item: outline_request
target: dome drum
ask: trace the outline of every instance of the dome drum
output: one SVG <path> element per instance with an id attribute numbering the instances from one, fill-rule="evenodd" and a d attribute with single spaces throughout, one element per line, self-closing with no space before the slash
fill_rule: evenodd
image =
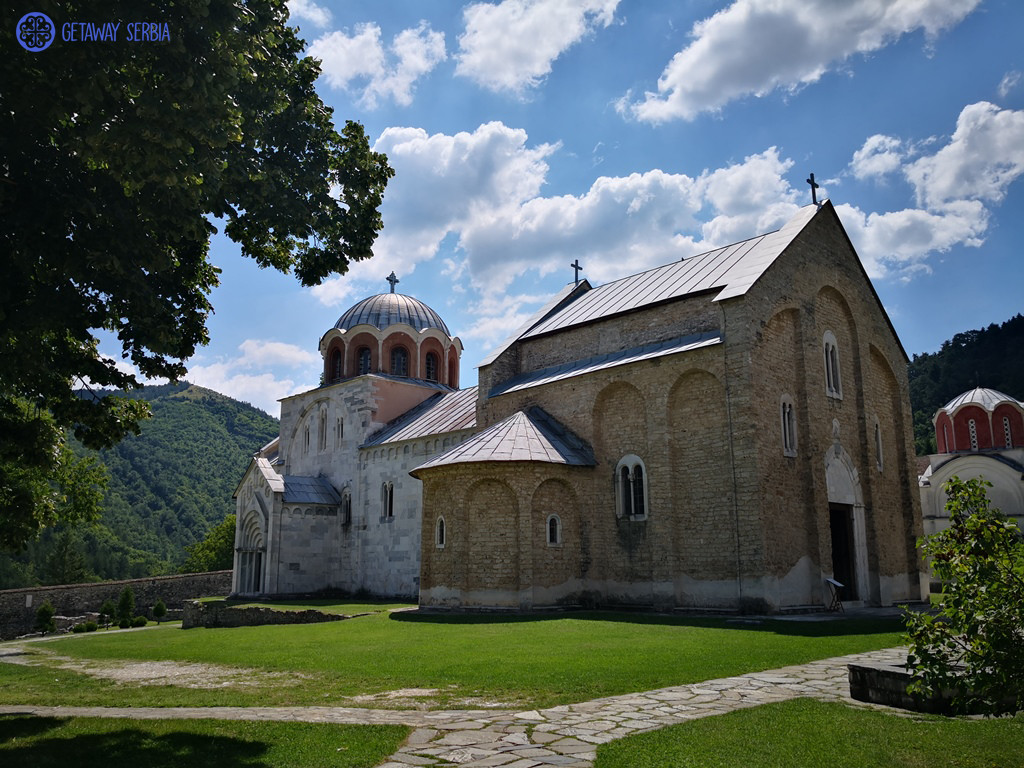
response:
<path id="1" fill-rule="evenodd" d="M 391 293 L 372 296 L 359 302 L 346 311 L 321 340 L 320 350 L 324 360 L 324 383 L 329 385 L 363 374 L 380 374 L 431 382 L 458 389 L 459 367 L 462 345 L 458 338 L 452 338 L 446 324 L 434 310 L 419 300 L 400 294 Z"/>

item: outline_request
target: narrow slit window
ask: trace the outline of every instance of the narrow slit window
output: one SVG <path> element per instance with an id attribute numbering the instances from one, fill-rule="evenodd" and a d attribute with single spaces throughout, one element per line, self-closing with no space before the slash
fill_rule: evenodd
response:
<path id="1" fill-rule="evenodd" d="M 837 399 L 842 399 L 840 364 L 837 340 L 832 331 L 826 331 L 823 341 L 826 394 L 830 397 Z"/>
<path id="2" fill-rule="evenodd" d="M 556 515 L 550 515 L 547 520 L 547 542 L 548 546 L 557 546 L 562 543 L 561 526 L 560 518 Z"/>

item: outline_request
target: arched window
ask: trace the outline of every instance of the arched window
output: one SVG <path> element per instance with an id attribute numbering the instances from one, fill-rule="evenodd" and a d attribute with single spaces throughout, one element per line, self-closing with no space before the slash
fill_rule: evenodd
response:
<path id="1" fill-rule="evenodd" d="M 971 451 L 978 451 L 977 425 L 976 420 L 972 418 L 968 422 L 970 442 Z"/>
<path id="2" fill-rule="evenodd" d="M 401 376 L 408 376 L 408 351 L 403 347 L 397 346 L 391 349 L 391 364 L 390 371 L 392 375 Z"/>
<path id="3" fill-rule="evenodd" d="M 371 353 L 369 347 L 360 347 L 357 353 L 358 359 L 357 367 L 358 375 L 363 375 L 371 373 Z"/>
<path id="4" fill-rule="evenodd" d="M 876 456 L 876 465 L 879 472 L 882 472 L 884 467 L 882 437 L 880 424 L 876 418 L 874 426 L 874 437 Z"/>
<path id="5" fill-rule="evenodd" d="M 344 435 L 344 423 L 342 417 L 337 417 L 336 422 L 336 436 L 335 447 L 341 447 L 342 442 Z"/>
<path id="6" fill-rule="evenodd" d="M 557 515 L 548 515 L 547 529 L 548 543 L 548 547 L 554 547 L 561 546 L 562 542 L 562 519 Z"/>
<path id="7" fill-rule="evenodd" d="M 444 549 L 446 538 L 446 526 L 444 518 L 441 517 L 437 520 L 435 532 L 435 543 L 437 548 Z"/>
<path id="8" fill-rule="evenodd" d="M 436 354 L 432 352 L 428 352 L 425 360 L 426 376 L 426 380 L 431 381 L 438 381 L 438 358 Z"/>
<path id="9" fill-rule="evenodd" d="M 350 488 L 345 488 L 342 493 L 341 506 L 341 525 L 349 525 L 351 522 L 351 511 L 352 507 L 351 498 L 351 492 Z"/>
<path id="10" fill-rule="evenodd" d="M 308 455 L 310 447 L 310 429 L 308 423 L 304 426 L 303 447 L 303 453 Z"/>
<path id="11" fill-rule="evenodd" d="M 329 377 L 329 383 L 339 382 L 342 377 L 342 355 L 340 350 L 335 347 L 330 354 Z"/>
<path id="12" fill-rule="evenodd" d="M 389 482 L 382 483 L 381 496 L 381 516 L 384 518 L 393 518 L 394 514 L 394 503 L 393 499 L 394 493 L 394 488 L 393 483 Z"/>
<path id="13" fill-rule="evenodd" d="M 826 331 L 823 340 L 825 374 L 826 382 L 826 394 L 831 398 L 842 399 L 841 381 L 838 348 L 836 338 L 831 331 Z"/>
<path id="14" fill-rule="evenodd" d="M 638 456 L 630 454 L 622 458 L 618 464 L 615 471 L 616 499 L 616 513 L 618 517 L 633 520 L 644 520 L 647 516 L 647 506 L 646 501 L 648 494 L 646 474 L 643 462 Z"/>
<path id="15" fill-rule="evenodd" d="M 1008 416 L 1004 416 L 1003 420 L 1004 440 L 1005 448 L 1009 449 L 1013 448 L 1011 425 L 1010 420 Z"/>
<path id="16" fill-rule="evenodd" d="M 951 452 L 951 448 L 949 440 L 948 433 L 947 425 L 943 423 L 943 440 L 944 442 L 943 451 L 947 453 Z"/>
<path id="17" fill-rule="evenodd" d="M 326 410 L 321 410 L 318 417 L 318 451 L 322 452 L 326 450 L 327 446 L 327 414 Z"/>
<path id="18" fill-rule="evenodd" d="M 784 456 L 793 457 L 797 456 L 797 435 L 794 409 L 792 398 L 787 394 L 782 396 L 780 403 L 780 413 L 781 429 L 783 452 Z"/>

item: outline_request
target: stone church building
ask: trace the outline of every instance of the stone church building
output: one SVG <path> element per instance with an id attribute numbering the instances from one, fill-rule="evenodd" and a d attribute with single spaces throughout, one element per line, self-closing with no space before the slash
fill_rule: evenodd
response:
<path id="1" fill-rule="evenodd" d="M 962 480 L 981 478 L 992 485 L 986 491 L 992 506 L 1017 521 L 1019 525 L 1024 524 L 1024 404 L 1013 397 L 992 389 L 977 387 L 956 397 L 937 411 L 933 419 L 936 438 L 937 453 L 928 457 L 928 465 L 919 480 L 925 534 L 930 534 L 949 527 L 949 514 L 945 507 L 947 499 L 942 487 L 954 474 Z"/>
<path id="2" fill-rule="evenodd" d="M 481 363 L 477 388 L 457 389 L 462 345 L 429 306 L 392 291 L 356 303 L 323 337 L 324 385 L 282 400 L 280 437 L 257 453 L 238 487 L 234 593 L 242 595 L 274 595 L 334 589 L 418 598 L 421 607 L 533 609 L 557 605 L 767 611 L 816 607 L 829 603 L 828 577 L 843 584 L 843 601 L 882 606 L 920 598 L 928 583 L 914 544 L 923 530 L 913 463 L 906 355 L 830 202 L 801 208 L 782 229 L 596 287 L 583 280 L 565 287 Z"/>

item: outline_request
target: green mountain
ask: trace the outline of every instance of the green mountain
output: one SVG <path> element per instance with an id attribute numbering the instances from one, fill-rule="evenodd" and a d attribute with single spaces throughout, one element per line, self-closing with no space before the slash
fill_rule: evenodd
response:
<path id="1" fill-rule="evenodd" d="M 1024 396 L 1024 316 L 1019 314 L 1000 325 L 992 324 L 988 328 L 962 332 L 944 343 L 937 353 L 914 355 L 908 369 L 911 402 L 914 420 L 915 449 L 919 455 L 931 454 L 936 450 L 932 418 L 937 410 L 958 395 L 977 386 L 994 389 L 1016 398 Z"/>
<path id="2" fill-rule="evenodd" d="M 258 409 L 207 389 L 186 383 L 147 387 L 128 394 L 149 401 L 153 417 L 142 424 L 141 433 L 97 454 L 110 475 L 101 520 L 97 525 L 68 530 L 60 528 L 46 531 L 20 555 L 0 555 L 0 588 L 46 583 L 139 577 L 176 572 L 186 558 L 186 547 L 195 544 L 235 510 L 231 496 L 254 452 L 278 434 L 278 421 Z M 80 445 L 75 451 L 87 453 Z"/>

